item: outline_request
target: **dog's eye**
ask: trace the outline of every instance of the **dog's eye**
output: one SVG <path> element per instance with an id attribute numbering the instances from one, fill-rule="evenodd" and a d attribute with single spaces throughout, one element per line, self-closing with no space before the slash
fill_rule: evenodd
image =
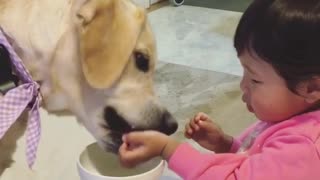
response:
<path id="1" fill-rule="evenodd" d="M 144 72 L 147 72 L 149 69 L 149 58 L 147 56 L 140 52 L 135 52 L 134 56 L 135 58 L 136 65 L 138 69 Z"/>

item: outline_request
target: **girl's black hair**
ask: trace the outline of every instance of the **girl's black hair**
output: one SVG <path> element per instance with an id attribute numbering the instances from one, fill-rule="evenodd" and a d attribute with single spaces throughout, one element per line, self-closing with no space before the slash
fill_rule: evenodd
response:
<path id="1" fill-rule="evenodd" d="M 273 66 L 279 75 L 285 79 L 287 86 L 291 91 L 296 92 L 297 85 L 301 82 L 305 81 L 320 75 L 320 0 L 254 0 L 253 2 L 244 13 L 237 28 L 234 40 L 234 45 L 239 56 L 245 51 L 256 54 L 260 58 Z"/>

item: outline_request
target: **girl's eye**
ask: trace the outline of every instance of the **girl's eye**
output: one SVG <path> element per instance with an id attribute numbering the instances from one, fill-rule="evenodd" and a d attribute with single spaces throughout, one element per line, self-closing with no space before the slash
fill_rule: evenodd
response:
<path id="1" fill-rule="evenodd" d="M 258 84 L 262 82 L 254 79 L 251 79 L 251 82 L 255 84 Z"/>

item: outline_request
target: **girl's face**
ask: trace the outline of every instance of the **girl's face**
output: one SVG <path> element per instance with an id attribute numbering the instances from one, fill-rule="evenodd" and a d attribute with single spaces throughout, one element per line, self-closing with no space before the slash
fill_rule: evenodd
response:
<path id="1" fill-rule="evenodd" d="M 274 122 L 282 121 L 288 119 L 294 115 L 298 114 L 306 110 L 311 107 L 311 104 L 307 103 L 303 97 L 296 94 L 290 91 L 287 87 L 285 82 L 283 78 L 279 76 L 271 65 L 262 60 L 256 56 L 252 55 L 247 51 L 239 57 L 242 65 L 244 69 L 244 74 L 240 86 L 243 93 L 243 100 L 247 105 L 248 110 L 256 115 L 258 119 L 265 121 Z"/>

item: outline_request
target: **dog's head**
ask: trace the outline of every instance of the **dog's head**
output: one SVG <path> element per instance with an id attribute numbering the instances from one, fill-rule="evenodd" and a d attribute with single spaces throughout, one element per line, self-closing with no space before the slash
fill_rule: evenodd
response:
<path id="1" fill-rule="evenodd" d="M 122 134 L 135 130 L 153 129 L 158 130 L 167 134 L 171 134 L 175 132 L 177 128 L 177 123 L 172 116 L 164 107 L 160 105 L 153 89 L 153 77 L 155 70 L 156 56 L 156 48 L 154 38 L 152 32 L 148 23 L 145 11 L 128 0 L 87 0 L 81 7 L 77 15 L 81 23 L 78 29 L 80 42 L 81 63 L 84 80 L 87 84 L 83 89 L 86 119 L 81 120 L 87 128 L 95 137 L 100 145 L 107 149 L 117 151 L 121 141 Z"/>

